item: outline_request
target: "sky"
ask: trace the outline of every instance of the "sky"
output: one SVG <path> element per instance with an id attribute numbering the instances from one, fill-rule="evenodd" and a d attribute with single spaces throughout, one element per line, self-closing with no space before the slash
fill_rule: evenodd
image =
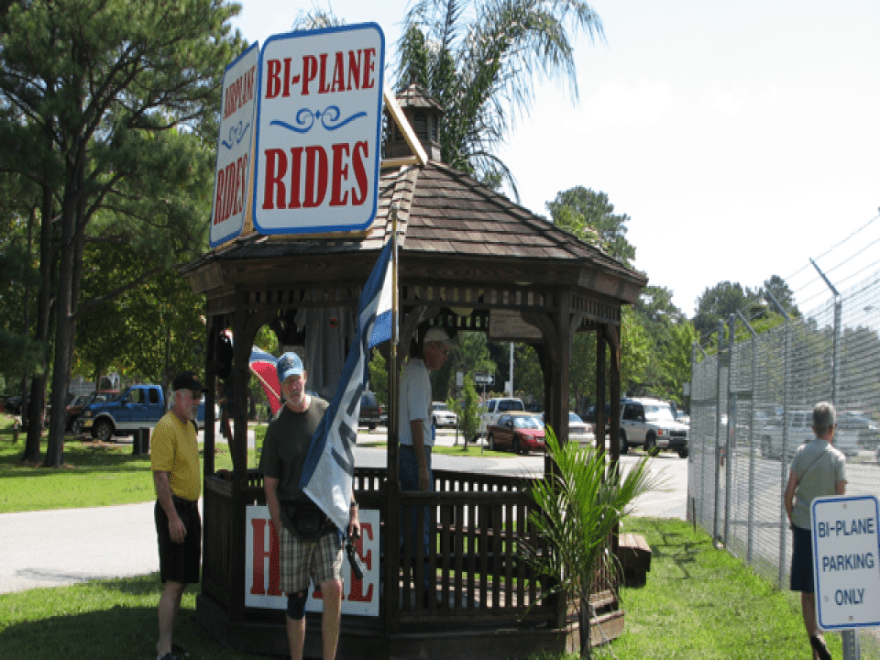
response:
<path id="1" fill-rule="evenodd" d="M 577 100 L 569 87 L 555 81 L 538 84 L 530 113 L 517 118 L 504 148 L 498 154 L 515 175 L 523 207 L 549 218 L 546 204 L 563 191 L 579 185 L 606 193 L 617 214 L 627 214 L 627 239 L 636 249 L 635 267 L 647 274 L 650 284 L 672 290 L 674 304 L 689 318 L 694 315 L 697 300 L 707 289 L 727 280 L 754 289 L 775 274 L 787 281 L 802 312 L 827 304 L 830 295 L 811 258 L 841 293 L 880 269 L 880 37 L 880 1 L 852 0 L 832 4 L 810 0 L 740 0 L 730 3 L 695 0 L 596 0 L 591 5 L 602 20 L 605 39 L 592 41 L 586 34 L 576 34 Z M 312 2 L 280 3 L 270 0 L 239 0 L 243 11 L 232 23 L 250 43 L 289 30 L 299 10 L 312 8 Z M 407 0 L 334 0 L 331 9 L 348 23 L 377 22 L 386 38 L 386 66 L 393 63 Z"/>

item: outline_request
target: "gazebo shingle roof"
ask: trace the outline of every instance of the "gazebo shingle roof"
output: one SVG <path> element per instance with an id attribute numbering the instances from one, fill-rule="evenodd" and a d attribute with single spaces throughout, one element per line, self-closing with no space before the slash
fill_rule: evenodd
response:
<path id="1" fill-rule="evenodd" d="M 547 263 L 557 267 L 587 268 L 627 282 L 627 291 L 639 290 L 647 284 L 647 278 L 608 255 L 601 248 L 588 244 L 483 185 L 467 175 L 435 161 L 429 161 L 424 167 L 409 166 L 384 172 L 381 177 L 378 209 L 373 225 L 365 236 L 338 235 L 326 238 L 276 237 L 270 238 L 256 234 L 246 235 L 182 267 L 181 272 L 186 274 L 212 261 L 261 259 L 380 250 L 391 233 L 391 207 L 398 207 L 398 232 L 402 257 L 439 256 L 501 260 L 527 260 Z M 629 295 L 623 295 L 624 302 L 634 302 Z"/>

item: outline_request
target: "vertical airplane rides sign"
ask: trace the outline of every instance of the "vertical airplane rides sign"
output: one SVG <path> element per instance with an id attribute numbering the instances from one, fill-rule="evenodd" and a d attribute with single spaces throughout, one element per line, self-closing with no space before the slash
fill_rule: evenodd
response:
<path id="1" fill-rule="evenodd" d="M 259 48 L 257 42 L 228 66 L 224 74 L 221 116 L 216 157 L 213 202 L 210 231 L 210 246 L 216 247 L 242 233 L 246 212 L 250 206 L 253 164 L 252 157 L 255 132 L 254 122 Z"/>
<path id="2" fill-rule="evenodd" d="M 384 36 L 379 25 L 370 23 L 270 36 L 263 47 L 259 62 L 259 93 L 257 104 L 253 221 L 256 229 L 262 234 L 308 234 L 364 230 L 372 224 L 377 210 L 384 57 Z"/>

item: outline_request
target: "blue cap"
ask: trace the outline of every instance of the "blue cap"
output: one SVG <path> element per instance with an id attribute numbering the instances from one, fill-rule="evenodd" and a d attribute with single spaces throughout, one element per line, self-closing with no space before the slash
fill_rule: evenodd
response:
<path id="1" fill-rule="evenodd" d="M 301 358 L 295 352 L 289 352 L 282 355 L 279 359 L 277 364 L 277 368 L 279 383 L 283 383 L 286 378 L 296 375 L 302 375 L 304 368 Z"/>

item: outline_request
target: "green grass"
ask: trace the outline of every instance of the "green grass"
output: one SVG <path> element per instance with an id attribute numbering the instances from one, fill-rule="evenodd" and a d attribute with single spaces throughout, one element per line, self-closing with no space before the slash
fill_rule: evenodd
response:
<path id="1" fill-rule="evenodd" d="M 778 590 L 726 551 L 715 549 L 708 535 L 684 521 L 628 518 L 623 531 L 642 534 L 652 549 L 651 567 L 645 588 L 623 588 L 621 595 L 626 615 L 625 633 L 610 646 L 617 658 L 678 658 L 762 660 L 769 658 L 776 660 L 808 658 L 811 653 L 801 617 L 799 595 L 787 590 Z M 827 634 L 826 638 L 833 657 L 841 658 L 841 644 L 839 635 Z M 611 657 L 601 650 L 596 657 Z"/>
<path id="2" fill-rule="evenodd" d="M 623 635 L 608 646 L 595 649 L 595 657 L 634 660 L 653 658 L 764 660 L 793 660 L 809 657 L 810 651 L 802 623 L 797 595 L 772 587 L 723 550 L 715 550 L 708 536 L 682 521 L 632 518 L 625 521 L 625 531 L 643 534 L 654 551 L 646 587 L 624 589 L 622 594 L 626 625 Z M 156 638 L 156 607 L 161 589 L 157 574 L 147 576 L 0 595 L 0 657 L 33 660 L 49 657 L 86 657 L 91 658 L 150 657 Z M 195 586 L 185 593 L 176 629 L 176 641 L 188 649 L 194 659 L 242 660 L 258 657 L 225 649 L 195 622 Z M 834 658 L 842 657 L 839 635 L 829 634 L 827 638 Z M 876 660 L 880 655 L 862 645 L 862 660 Z M 543 656 L 540 660 L 564 660 L 553 656 Z"/>
<path id="3" fill-rule="evenodd" d="M 20 460 L 24 452 L 25 434 L 20 435 L 17 445 L 12 443 L 12 437 L 8 430 L 9 418 L 0 421 L 0 513 L 101 506 L 137 503 L 153 500 L 155 496 L 149 456 L 132 456 L 132 444 L 81 442 L 68 435 L 64 447 L 64 467 L 55 469 L 41 467 L 41 463 L 24 465 Z M 226 445 L 220 444 L 215 448 L 215 464 L 217 469 L 231 469 L 232 461 Z M 255 452 L 249 451 L 248 465 L 256 465 Z M 45 457 L 46 443 L 45 436 L 41 444 L 41 453 Z M 204 450 L 200 444 L 200 455 Z"/>
<path id="4" fill-rule="evenodd" d="M 155 658 L 155 646 L 157 638 L 157 606 L 162 587 L 157 573 L 146 576 L 89 583 L 60 588 L 36 589 L 24 592 L 0 595 L 0 657 L 21 660 L 42 660 L 46 658 L 82 658 L 114 660 L 121 658 Z M 204 631 L 195 620 L 195 599 L 198 588 L 190 587 L 184 595 L 176 627 L 175 641 L 189 651 L 191 660 L 207 659 L 228 660 L 257 657 L 238 653 L 223 646 Z"/>

